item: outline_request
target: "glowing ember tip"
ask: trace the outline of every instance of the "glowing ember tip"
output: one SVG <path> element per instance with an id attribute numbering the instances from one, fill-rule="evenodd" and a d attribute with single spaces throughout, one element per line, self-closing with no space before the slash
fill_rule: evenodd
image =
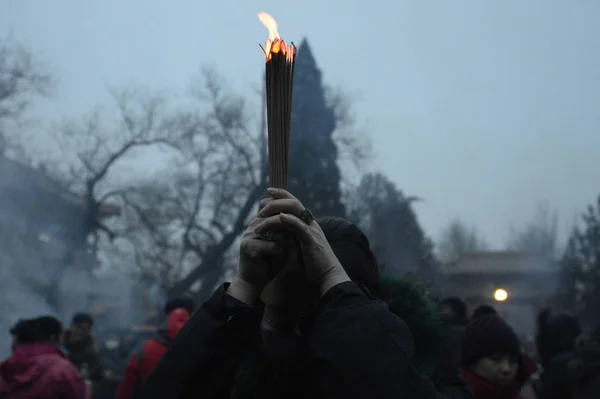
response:
<path id="1" fill-rule="evenodd" d="M 281 53 L 286 56 L 286 59 L 291 62 L 295 55 L 296 49 L 293 44 L 288 45 L 280 36 L 278 32 L 278 25 L 276 20 L 272 16 L 265 12 L 259 12 L 258 17 L 261 22 L 269 31 L 269 36 L 263 49 L 266 57 L 266 61 L 268 61 L 272 58 L 272 54 Z"/>

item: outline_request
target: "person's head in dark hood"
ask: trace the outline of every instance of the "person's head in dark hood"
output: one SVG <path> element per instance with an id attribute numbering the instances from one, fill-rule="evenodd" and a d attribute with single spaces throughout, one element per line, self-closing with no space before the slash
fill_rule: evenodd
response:
<path id="1" fill-rule="evenodd" d="M 562 353 L 574 352 L 576 340 L 580 335 L 582 331 L 578 319 L 571 315 L 564 313 L 554 313 L 549 309 L 544 309 L 538 316 L 538 330 L 536 340 L 538 352 L 542 362 L 545 367 L 552 359 L 556 355 Z"/>
<path id="2" fill-rule="evenodd" d="M 374 296 L 378 296 L 380 291 L 379 274 L 379 269 L 368 240 L 362 231 L 354 224 L 344 219 L 335 217 L 325 217 L 317 220 L 323 231 L 336 256 L 350 278 L 368 288 Z M 265 288 L 261 296 L 262 301 L 271 309 L 280 309 L 294 319 L 303 314 L 307 313 L 319 298 L 318 287 L 312 287 L 308 282 L 296 253 L 290 253 L 288 257 L 287 265 Z"/>
<path id="3" fill-rule="evenodd" d="M 71 327 L 77 329 L 81 331 L 87 335 L 91 334 L 94 323 L 92 316 L 86 313 L 77 313 L 72 317 Z"/>
<path id="4" fill-rule="evenodd" d="M 284 270 L 277 275 L 264 289 L 261 298 L 265 305 L 265 315 L 263 319 L 263 340 L 268 351 L 285 357 L 299 352 L 301 343 L 298 338 L 297 323 L 301 317 L 309 315 L 320 297 L 319 287 L 310 286 L 298 258 L 293 253 L 293 261 L 287 263 Z M 380 295 L 379 267 L 366 236 L 356 225 L 344 219 L 335 217 L 327 217 L 317 219 L 327 240 L 339 261 L 351 280 L 365 286 L 375 297 Z"/>
<path id="5" fill-rule="evenodd" d="M 463 377 L 474 393 L 476 399 L 485 398 L 492 398 L 511 399 L 518 398 L 518 394 L 532 371 L 526 366 L 518 338 L 512 328 L 498 315 L 485 315 L 471 321 L 466 330 L 463 343 L 461 364 Z"/>
<path id="6" fill-rule="evenodd" d="M 443 319 L 453 324 L 461 325 L 465 325 L 468 323 L 467 306 L 464 301 L 457 297 L 450 297 L 445 299 L 440 302 L 440 313 Z"/>
<path id="7" fill-rule="evenodd" d="M 71 324 L 65 332 L 63 336 L 63 343 L 71 352 L 77 348 L 81 349 L 82 348 L 92 344 L 94 340 L 92 333 L 92 329 L 94 324 L 94 320 L 91 315 L 84 313 L 76 313 L 71 320 Z"/>
<path id="8" fill-rule="evenodd" d="M 495 309 L 491 306 L 487 305 L 480 305 L 473 311 L 472 318 L 473 319 L 488 315 L 496 315 L 497 313 Z"/>

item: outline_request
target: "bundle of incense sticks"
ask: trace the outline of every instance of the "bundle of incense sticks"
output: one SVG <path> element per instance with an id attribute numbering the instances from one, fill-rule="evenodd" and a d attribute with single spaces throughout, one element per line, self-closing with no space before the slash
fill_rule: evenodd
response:
<path id="1" fill-rule="evenodd" d="M 291 119 L 293 78 L 296 50 L 294 43 L 288 44 L 280 38 L 277 28 L 277 23 L 273 17 L 263 12 L 258 14 L 260 20 L 269 29 L 269 38 L 263 48 L 266 59 L 266 74 L 265 79 L 268 134 L 269 178 L 271 187 L 287 189 L 288 183 L 288 162 Z"/>

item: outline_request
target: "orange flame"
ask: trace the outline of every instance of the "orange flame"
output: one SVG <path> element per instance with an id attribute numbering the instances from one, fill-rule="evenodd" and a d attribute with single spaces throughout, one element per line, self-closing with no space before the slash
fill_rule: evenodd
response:
<path id="1" fill-rule="evenodd" d="M 287 44 L 280 36 L 278 32 L 278 25 L 276 21 L 272 16 L 265 12 L 261 12 L 257 15 L 259 19 L 269 32 L 269 36 L 263 49 L 264 50 L 267 63 L 272 57 L 272 55 L 280 52 L 285 55 L 287 60 L 291 62 L 295 56 L 296 50 L 295 46 L 292 44 Z"/>

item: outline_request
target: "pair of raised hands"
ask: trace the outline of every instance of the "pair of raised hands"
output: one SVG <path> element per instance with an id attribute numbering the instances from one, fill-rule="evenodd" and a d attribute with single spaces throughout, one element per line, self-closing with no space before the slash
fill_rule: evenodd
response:
<path id="1" fill-rule="evenodd" d="M 312 220 L 307 223 L 300 218 L 306 209 L 299 200 L 284 189 L 268 188 L 269 198 L 261 200 L 258 213 L 244 233 L 241 241 L 239 267 L 233 280 L 228 289 L 228 293 L 239 300 L 250 305 L 258 302 L 261 292 L 274 276 L 268 270 L 269 261 L 278 260 L 284 264 L 285 250 L 275 241 L 265 240 L 264 233 L 274 231 L 284 231 L 294 236 L 299 246 L 298 250 L 300 254 L 308 281 L 318 287 L 322 295 L 335 285 L 350 280 L 330 246 L 321 228 L 316 221 Z"/>

